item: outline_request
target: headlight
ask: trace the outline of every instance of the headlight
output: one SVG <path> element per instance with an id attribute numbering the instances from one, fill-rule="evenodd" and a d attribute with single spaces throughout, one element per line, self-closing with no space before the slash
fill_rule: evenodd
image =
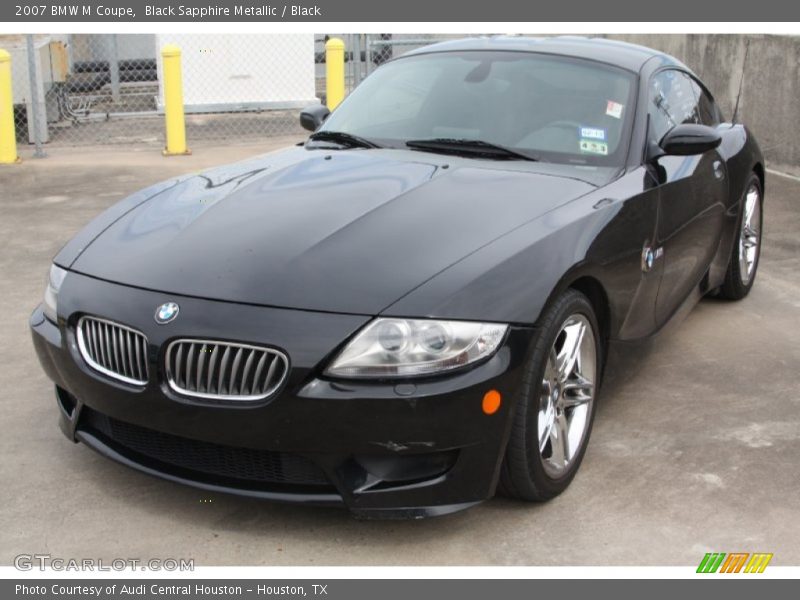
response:
<path id="1" fill-rule="evenodd" d="M 47 285 L 44 296 L 43 309 L 44 315 L 53 322 L 57 322 L 57 299 L 60 288 L 67 274 L 67 271 L 53 264 L 50 269 Z"/>
<path id="2" fill-rule="evenodd" d="M 507 331 L 507 325 L 456 321 L 422 320 L 379 318 L 366 325 L 337 357 L 326 371 L 326 375 L 350 378 L 376 378 L 409 377 L 433 374 L 464 366 L 489 356 L 497 350 Z"/>

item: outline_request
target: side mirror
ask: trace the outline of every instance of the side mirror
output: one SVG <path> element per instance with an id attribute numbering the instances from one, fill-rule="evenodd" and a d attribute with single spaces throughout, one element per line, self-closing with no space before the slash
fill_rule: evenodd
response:
<path id="1" fill-rule="evenodd" d="M 303 128 L 312 132 L 316 131 L 330 114 L 330 110 L 325 106 L 321 104 L 317 104 L 304 108 L 300 114 L 300 123 Z"/>
<path id="2" fill-rule="evenodd" d="M 696 124 L 678 124 L 665 134 L 659 144 L 661 150 L 665 155 L 685 156 L 699 155 L 718 147 L 721 142 L 721 137 L 716 130 L 708 126 Z"/>

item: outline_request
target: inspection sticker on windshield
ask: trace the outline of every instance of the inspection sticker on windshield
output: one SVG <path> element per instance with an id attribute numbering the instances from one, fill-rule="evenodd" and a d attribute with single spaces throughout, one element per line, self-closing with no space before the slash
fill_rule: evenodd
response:
<path id="1" fill-rule="evenodd" d="M 610 116 L 617 119 L 621 119 L 624 105 L 610 100 L 607 103 L 606 115 Z"/>
<path id="2" fill-rule="evenodd" d="M 605 142 L 589 139 L 580 139 L 580 153 L 600 155 L 608 155 L 608 146 Z"/>
<path id="3" fill-rule="evenodd" d="M 579 132 L 580 138 L 589 139 L 604 141 L 606 138 L 606 131 L 600 128 L 580 127 Z"/>

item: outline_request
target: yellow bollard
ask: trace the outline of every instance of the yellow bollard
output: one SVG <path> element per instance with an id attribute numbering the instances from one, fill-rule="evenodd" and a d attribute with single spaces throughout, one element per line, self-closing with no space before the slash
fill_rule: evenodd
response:
<path id="1" fill-rule="evenodd" d="M 166 147 L 162 153 L 166 156 L 191 154 L 186 144 L 184 108 L 183 101 L 181 62 L 181 50 L 177 45 L 169 44 L 162 48 L 161 54 L 162 58 L 163 70 L 166 140 Z"/>
<path id="2" fill-rule="evenodd" d="M 329 110 L 333 111 L 341 102 L 344 98 L 345 94 L 345 72 L 344 59 L 345 45 L 342 39 L 336 38 L 331 38 L 325 43 L 326 55 L 326 90 L 327 106 Z"/>
<path id="3" fill-rule="evenodd" d="M 11 55 L 6 51 L 0 48 L 0 164 L 10 164 L 20 162 L 17 153 L 13 103 L 11 73 Z"/>

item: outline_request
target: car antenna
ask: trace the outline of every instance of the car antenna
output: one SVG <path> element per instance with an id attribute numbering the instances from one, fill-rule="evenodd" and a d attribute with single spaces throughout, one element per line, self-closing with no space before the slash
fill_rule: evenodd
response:
<path id="1" fill-rule="evenodd" d="M 736 124 L 737 122 L 738 113 L 743 84 L 746 63 L 749 51 L 750 39 L 746 39 L 745 51 L 743 60 L 739 86 L 733 115 L 732 120 L 732 124 Z"/>

